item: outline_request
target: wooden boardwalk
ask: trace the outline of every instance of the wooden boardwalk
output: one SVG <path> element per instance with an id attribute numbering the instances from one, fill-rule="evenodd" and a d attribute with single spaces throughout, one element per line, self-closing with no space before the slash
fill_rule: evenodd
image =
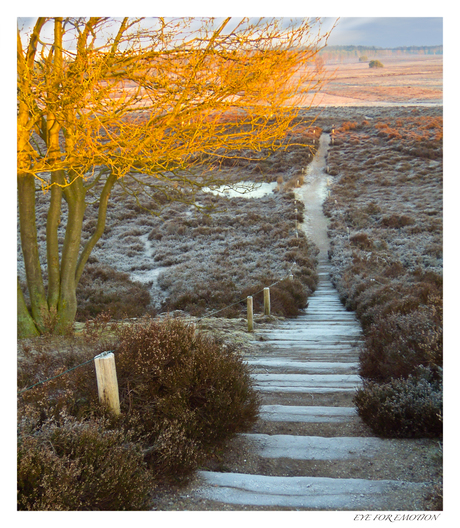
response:
<path id="1" fill-rule="evenodd" d="M 244 460 L 233 470 L 226 472 L 202 471 L 199 476 L 202 484 L 196 493 L 204 500 L 211 501 L 215 510 L 233 508 L 324 510 L 421 510 L 427 490 L 425 483 L 406 481 L 415 445 L 409 440 L 385 440 L 374 437 L 356 413 L 352 398 L 361 381 L 358 375 L 361 328 L 354 314 L 344 308 L 330 279 L 330 265 L 327 257 L 329 245 L 327 233 L 328 220 L 322 212 L 322 204 L 327 193 L 326 159 L 329 137 L 323 133 L 318 151 L 308 170 L 305 184 L 297 191 L 297 197 L 305 203 L 305 218 L 301 228 L 320 250 L 318 263 L 319 285 L 303 314 L 268 331 L 255 331 L 262 340 L 259 348 L 247 362 L 253 368 L 255 384 L 263 399 L 260 418 L 252 434 L 241 435 L 252 447 L 258 458 L 258 464 L 245 467 Z"/>
<path id="2" fill-rule="evenodd" d="M 395 504 L 405 504 L 408 510 L 416 509 L 425 491 L 425 484 L 389 479 L 370 479 L 361 474 L 352 478 L 318 476 L 318 471 L 312 476 L 312 461 L 332 461 L 337 464 L 337 472 L 340 476 L 358 458 L 371 461 L 376 455 L 392 457 L 392 444 L 398 440 L 385 440 L 371 436 L 362 436 L 364 426 L 357 414 L 352 401 L 353 395 L 360 382 L 358 372 L 358 347 L 361 337 L 360 326 L 353 313 L 347 312 L 340 302 L 326 271 L 321 276 L 319 286 L 303 315 L 283 323 L 272 331 L 258 332 L 263 338 L 259 351 L 249 359 L 257 389 L 261 392 L 263 400 L 257 432 L 244 435 L 261 459 L 279 459 L 279 470 L 275 475 L 200 471 L 203 486 L 199 491 L 200 496 L 215 503 L 216 510 L 220 504 L 289 509 L 326 510 L 392 510 Z M 273 430 L 273 423 L 289 424 L 294 431 L 301 425 L 301 434 L 267 434 L 263 432 L 268 421 Z M 318 424 L 324 425 L 327 436 L 308 435 L 308 426 L 317 428 Z M 281 476 L 283 465 L 290 468 L 294 460 L 296 467 L 295 476 Z M 327 263 L 322 262 L 322 268 L 327 268 Z"/>

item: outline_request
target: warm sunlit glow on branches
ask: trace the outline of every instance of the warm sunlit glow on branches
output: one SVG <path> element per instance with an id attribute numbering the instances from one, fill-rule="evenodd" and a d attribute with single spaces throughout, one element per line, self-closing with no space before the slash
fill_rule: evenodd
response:
<path id="1" fill-rule="evenodd" d="M 17 57 L 18 87 L 17 119 L 19 227 L 30 306 L 30 311 L 18 280 L 18 333 L 23 336 L 37 335 L 46 331 L 65 333 L 73 322 L 77 309 L 76 288 L 91 252 L 104 233 L 109 200 L 115 184 L 121 185 L 124 191 L 138 201 L 141 193 L 147 194 L 149 208 L 157 214 L 164 203 L 177 200 L 197 206 L 194 195 L 201 189 L 212 185 L 231 184 L 225 170 L 215 170 L 229 158 L 257 158 L 286 145 L 305 95 L 315 93 L 324 83 L 323 73 L 314 64 L 314 58 L 328 37 L 319 32 L 317 21 L 276 19 L 156 19 L 64 18 L 37 18 L 29 33 L 19 28 Z M 46 241 L 47 287 L 42 274 L 36 217 L 35 195 L 37 185 L 47 192 Z M 83 243 L 82 236 L 85 213 L 90 202 L 97 207 L 96 224 L 89 238 Z M 59 226 L 65 217 L 65 239 L 60 239 Z"/>
<path id="2" fill-rule="evenodd" d="M 26 41 L 23 34 L 19 34 L 18 64 L 18 172 L 35 175 L 45 187 L 50 184 L 49 174 L 54 171 L 66 171 L 66 178 L 56 185 L 68 185 L 77 177 L 93 174 L 95 166 L 111 170 L 120 178 L 133 170 L 160 178 L 163 172 L 189 169 L 204 157 L 215 160 L 239 149 L 256 150 L 269 146 L 276 149 L 289 127 L 307 92 L 318 90 L 325 79 L 314 69 L 314 56 L 328 37 L 312 30 L 318 22 L 305 20 L 288 25 L 284 19 L 272 20 L 122 19 L 91 18 L 87 19 L 64 19 L 61 23 L 61 35 L 47 30 L 48 39 L 40 34 L 55 21 L 46 19 L 39 20 Z M 53 130 L 58 132 L 53 145 L 50 140 Z"/>

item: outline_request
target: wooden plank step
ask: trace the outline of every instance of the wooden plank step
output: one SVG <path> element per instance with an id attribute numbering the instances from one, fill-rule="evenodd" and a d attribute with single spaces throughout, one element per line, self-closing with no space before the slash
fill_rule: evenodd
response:
<path id="1" fill-rule="evenodd" d="M 300 374 L 252 374 L 251 376 L 254 380 L 255 389 L 262 391 L 317 393 L 325 392 L 346 391 L 353 391 L 361 385 L 361 378 L 357 375 L 322 375 Z"/>
<path id="2" fill-rule="evenodd" d="M 242 434 L 241 436 L 253 443 L 256 453 L 260 456 L 266 458 L 286 458 L 298 460 L 343 460 L 357 458 L 371 458 L 389 447 L 393 442 L 376 437 L 329 437 L 307 436 L 255 434 Z"/>
<path id="3" fill-rule="evenodd" d="M 262 405 L 260 408 L 259 418 L 265 421 L 292 422 L 310 423 L 331 422 L 346 422 L 358 417 L 355 407 L 341 407 L 319 406 L 291 406 L 274 404 L 276 405 Z"/>
<path id="4" fill-rule="evenodd" d="M 256 475 L 240 473 L 224 473 L 200 471 L 199 475 L 204 485 L 198 492 L 199 496 L 206 499 L 228 504 L 328 510 L 370 510 L 383 509 L 391 511 L 396 503 L 396 498 L 400 498 L 407 494 L 412 498 L 414 492 L 424 493 L 425 484 L 390 480 L 344 479 L 339 479 L 320 477 L 287 477 Z"/>
<path id="5" fill-rule="evenodd" d="M 333 372 L 338 374 L 358 372 L 359 366 L 359 362 L 352 362 L 300 361 L 290 358 L 277 357 L 275 358 L 265 358 L 247 360 L 244 362 L 253 367 L 268 369 L 297 370 L 303 373 L 306 371 L 313 373 L 329 373 Z"/>

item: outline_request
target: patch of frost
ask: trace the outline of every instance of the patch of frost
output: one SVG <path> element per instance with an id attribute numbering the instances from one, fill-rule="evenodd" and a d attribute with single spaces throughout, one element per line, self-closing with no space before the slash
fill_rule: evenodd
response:
<path id="1" fill-rule="evenodd" d="M 259 183 L 255 184 L 252 182 L 243 182 L 237 186 L 230 187 L 226 185 L 216 188 L 202 188 L 203 192 L 208 192 L 218 196 L 221 196 L 230 198 L 234 197 L 253 198 L 260 198 L 272 193 L 278 184 L 276 182 L 268 183 Z"/>

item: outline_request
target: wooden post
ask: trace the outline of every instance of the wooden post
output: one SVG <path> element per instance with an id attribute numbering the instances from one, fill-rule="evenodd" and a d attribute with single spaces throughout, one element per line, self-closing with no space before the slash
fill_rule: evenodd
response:
<path id="1" fill-rule="evenodd" d="M 270 289 L 268 288 L 264 288 L 264 315 L 269 316 L 270 314 Z"/>
<path id="2" fill-rule="evenodd" d="M 289 280 L 293 280 L 293 274 L 289 274 Z"/>
<path id="3" fill-rule="evenodd" d="M 253 297 L 248 295 L 247 300 L 247 311 L 248 331 L 252 332 L 254 327 L 253 318 Z"/>
<path id="4" fill-rule="evenodd" d="M 115 362 L 115 355 L 111 352 L 104 352 L 94 358 L 96 372 L 99 400 L 103 405 L 107 405 L 114 414 L 119 415 L 120 413 L 120 408 L 118 384 L 117 380 Z"/>

